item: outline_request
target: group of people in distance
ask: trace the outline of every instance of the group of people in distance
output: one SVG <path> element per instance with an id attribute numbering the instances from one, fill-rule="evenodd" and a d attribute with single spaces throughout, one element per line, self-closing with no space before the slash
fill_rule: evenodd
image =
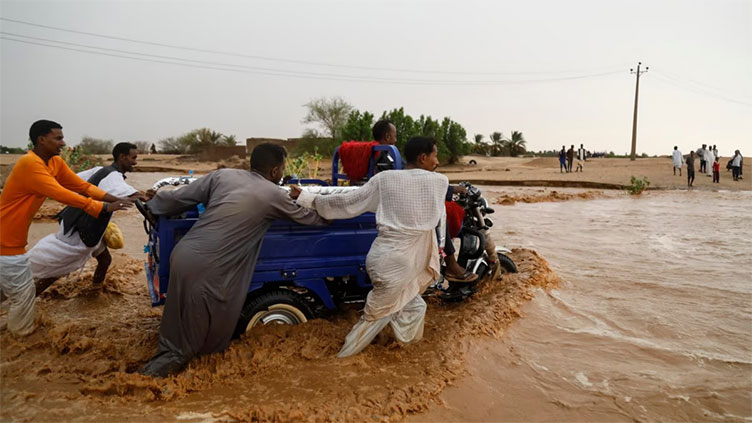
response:
<path id="1" fill-rule="evenodd" d="M 573 144 L 568 151 L 564 145 L 559 152 L 560 173 L 571 173 L 572 171 L 573 163 L 576 158 L 577 165 L 574 172 L 582 172 L 584 169 L 584 163 L 587 157 L 587 152 L 582 143 L 576 151 Z"/>
<path id="2" fill-rule="evenodd" d="M 674 146 L 672 155 L 673 172 L 675 176 L 678 168 L 679 176 L 682 176 L 682 166 L 686 164 L 687 168 L 687 181 L 688 187 L 692 187 L 695 179 L 695 161 L 699 158 L 699 171 L 709 177 L 712 177 L 712 183 L 720 183 L 720 157 L 716 145 L 711 147 L 703 143 L 702 146 L 695 151 L 690 151 L 689 155 L 685 156 L 678 150 L 678 146 Z M 735 150 L 734 154 L 728 162 L 726 166 L 727 170 L 731 170 L 734 182 L 742 178 L 743 157 L 739 150 Z"/>

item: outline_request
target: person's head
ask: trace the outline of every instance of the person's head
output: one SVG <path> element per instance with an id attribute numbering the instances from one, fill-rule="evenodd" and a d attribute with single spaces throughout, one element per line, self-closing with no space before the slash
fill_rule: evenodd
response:
<path id="1" fill-rule="evenodd" d="M 47 120 L 38 120 L 31 125 L 29 132 L 29 137 L 34 147 L 34 150 L 49 157 L 60 154 L 65 145 L 65 143 L 61 125 L 53 121 Z"/>
<path id="2" fill-rule="evenodd" d="M 689 156 L 693 158 L 695 156 L 695 152 L 694 151 L 690 151 L 690 152 Z"/>
<path id="3" fill-rule="evenodd" d="M 575 148 L 574 147 L 574 145 L 571 145 L 571 149 Z"/>
<path id="4" fill-rule="evenodd" d="M 276 184 L 280 182 L 284 175 L 287 153 L 286 149 L 283 146 L 271 143 L 263 143 L 256 146 L 251 153 L 251 170 L 260 174 L 270 181 Z"/>
<path id="5" fill-rule="evenodd" d="M 414 167 L 430 171 L 434 170 L 438 167 L 437 148 L 437 143 L 435 139 L 431 137 L 417 136 L 409 139 L 406 144 L 404 149 L 406 162 Z"/>
<path id="6" fill-rule="evenodd" d="M 372 129 L 372 133 L 374 140 L 380 142 L 381 144 L 392 145 L 396 144 L 396 127 L 391 121 L 387 119 L 377 121 L 374 125 Z"/>
<path id="7" fill-rule="evenodd" d="M 706 144 L 702 144 L 702 148 L 704 149 L 708 146 Z"/>
<path id="8" fill-rule="evenodd" d="M 713 145 L 713 149 L 716 150 L 716 145 Z"/>
<path id="9" fill-rule="evenodd" d="M 584 148 L 584 145 L 582 144 L 581 143 L 580 148 Z"/>
<path id="10" fill-rule="evenodd" d="M 735 155 L 740 155 L 740 151 L 739 150 L 735 150 Z"/>
<path id="11" fill-rule="evenodd" d="M 565 145 L 562 145 L 562 150 L 565 150 L 566 149 Z"/>
<path id="12" fill-rule="evenodd" d="M 715 162 L 719 162 L 719 157 L 716 156 L 715 158 Z"/>
<path id="13" fill-rule="evenodd" d="M 678 146 L 674 146 L 674 150 L 677 150 L 678 148 Z"/>
<path id="14" fill-rule="evenodd" d="M 136 145 L 126 142 L 122 142 L 117 144 L 116 144 L 112 151 L 113 158 L 114 162 L 123 173 L 128 172 L 133 170 L 133 168 L 137 163 L 138 149 Z"/>

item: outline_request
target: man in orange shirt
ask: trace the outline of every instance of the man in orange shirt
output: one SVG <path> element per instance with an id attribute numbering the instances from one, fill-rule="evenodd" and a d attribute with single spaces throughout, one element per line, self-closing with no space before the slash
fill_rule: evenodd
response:
<path id="1" fill-rule="evenodd" d="M 51 198 L 64 204 L 83 209 L 87 213 L 96 217 L 103 213 L 110 213 L 133 206 L 131 200 L 118 198 L 83 180 L 74 173 L 58 155 L 65 146 L 61 124 L 46 120 L 40 120 L 31 125 L 29 134 L 34 148 L 18 160 L 8 178 L 0 196 L 0 284 L 0 292 L 8 297 L 9 306 L 7 327 L 11 333 L 21 336 L 30 334 L 34 329 L 34 316 L 35 286 L 30 268 L 30 261 L 25 249 L 30 225 L 34 215 L 47 197 Z"/>

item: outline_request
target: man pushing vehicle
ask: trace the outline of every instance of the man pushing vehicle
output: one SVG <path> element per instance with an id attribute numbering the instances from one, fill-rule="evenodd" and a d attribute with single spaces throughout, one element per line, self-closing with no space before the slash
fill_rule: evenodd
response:
<path id="1" fill-rule="evenodd" d="M 405 157 L 408 163 L 407 169 L 378 173 L 360 188 L 345 194 L 315 195 L 292 185 L 290 194 L 301 205 L 314 208 L 325 219 L 344 219 L 354 217 L 366 212 L 375 212 L 378 235 L 372 245 L 366 260 L 366 269 L 374 287 L 368 294 L 363 315 L 348 335 L 338 357 L 352 356 L 363 350 L 386 325 L 390 324 L 398 341 L 405 343 L 417 342 L 422 338 L 426 305 L 420 294 L 439 277 L 440 268 L 436 230 L 443 234 L 445 230 L 445 211 L 444 200 L 449 184 L 446 176 L 434 172 L 438 165 L 436 141 L 432 138 L 414 136 L 405 145 Z"/>
<path id="2" fill-rule="evenodd" d="M 162 377 L 181 371 L 194 356 L 222 351 L 228 347 L 246 297 L 264 236 L 275 219 L 286 219 L 308 225 L 322 225 L 326 223 L 316 212 L 299 206 L 277 185 L 284 173 L 287 152 L 282 146 L 267 143 L 256 146 L 251 155 L 251 172 L 235 169 L 219 169 L 178 190 L 158 192 L 146 205 L 153 215 L 174 215 L 203 203 L 206 209 L 196 223 L 173 249 L 170 259 L 169 286 L 159 334 L 158 351 L 142 370 L 145 375 Z"/>

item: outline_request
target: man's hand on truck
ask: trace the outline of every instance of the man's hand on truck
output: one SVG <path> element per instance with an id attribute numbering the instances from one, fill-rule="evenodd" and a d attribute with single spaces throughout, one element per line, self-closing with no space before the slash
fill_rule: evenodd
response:
<path id="1" fill-rule="evenodd" d="M 115 211 L 127 209 L 133 206 L 132 200 L 125 198 L 119 198 L 115 201 L 105 203 L 107 212 L 111 213 Z"/>
<path id="2" fill-rule="evenodd" d="M 291 185 L 290 188 L 290 197 L 295 200 L 297 199 L 302 191 L 302 188 L 298 185 Z"/>

